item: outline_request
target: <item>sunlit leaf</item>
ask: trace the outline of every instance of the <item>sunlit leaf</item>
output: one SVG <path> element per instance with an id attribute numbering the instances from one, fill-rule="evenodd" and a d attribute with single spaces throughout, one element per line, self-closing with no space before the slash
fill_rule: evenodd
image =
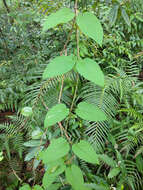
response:
<path id="1" fill-rule="evenodd" d="M 81 60 L 80 59 L 77 63 L 76 67 L 78 71 L 82 76 L 98 85 L 102 87 L 104 86 L 104 75 L 101 69 L 100 70 L 100 66 L 94 61 L 88 58 L 85 59 Z"/>
<path id="2" fill-rule="evenodd" d="M 82 140 L 78 143 L 73 145 L 72 148 L 73 152 L 81 159 L 85 160 L 87 162 L 95 164 L 99 164 L 98 158 L 96 153 L 92 146 L 91 147 L 90 143 L 84 140 Z"/>
<path id="3" fill-rule="evenodd" d="M 69 151 L 70 148 L 68 143 L 67 142 L 64 138 L 61 137 L 57 139 L 53 139 L 51 142 L 51 143 L 46 150 L 40 153 L 40 157 L 43 161 L 45 163 L 53 162 L 61 158 L 66 155 Z"/>
<path id="4" fill-rule="evenodd" d="M 56 123 L 61 121 L 67 117 L 69 113 L 69 109 L 67 108 L 65 104 L 58 104 L 56 105 L 49 110 L 46 115 L 44 122 L 44 127 L 46 128 L 55 124 L 56 124 Z"/>
<path id="5" fill-rule="evenodd" d="M 73 59 L 73 56 L 66 56 L 62 55 L 64 56 L 59 56 L 55 58 L 49 63 L 44 71 L 43 75 L 43 79 L 45 79 L 59 76 L 64 74 L 70 71 L 73 67 L 75 63 Z"/>
<path id="6" fill-rule="evenodd" d="M 106 120 L 106 116 L 105 116 L 104 112 L 103 112 L 97 107 L 92 104 L 90 104 L 86 102 L 83 102 L 79 103 L 77 108 L 75 112 L 76 112 L 77 115 L 83 119 L 91 121 L 102 121 Z"/>
<path id="7" fill-rule="evenodd" d="M 66 23 L 73 19 L 74 17 L 74 12 L 72 12 L 72 10 L 68 8 L 63 8 L 61 9 L 55 13 L 53 13 L 45 19 L 45 21 L 43 25 L 43 32 L 47 31 L 49 29 L 54 27 L 59 24 Z"/>
<path id="8" fill-rule="evenodd" d="M 77 23 L 82 32 L 86 35 L 94 40 L 100 45 L 102 45 L 103 37 L 103 29 L 101 24 L 97 17 L 92 13 L 88 12 L 81 14 L 78 15 L 77 19 Z"/>

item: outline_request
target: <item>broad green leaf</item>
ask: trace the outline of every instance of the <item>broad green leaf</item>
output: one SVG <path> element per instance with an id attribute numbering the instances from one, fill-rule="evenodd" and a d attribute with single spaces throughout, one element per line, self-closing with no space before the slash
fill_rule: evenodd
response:
<path id="1" fill-rule="evenodd" d="M 47 31 L 49 29 L 54 27 L 59 24 L 67 23 L 68 22 L 74 18 L 74 12 L 72 12 L 72 10 L 68 8 L 63 8 L 61 9 L 55 13 L 53 13 L 45 19 L 45 21 L 43 25 L 43 32 Z"/>
<path id="2" fill-rule="evenodd" d="M 21 110 L 21 114 L 27 117 L 31 116 L 33 113 L 32 108 L 30 107 L 25 107 Z"/>
<path id="3" fill-rule="evenodd" d="M 115 161 L 110 157 L 104 154 L 100 154 L 100 156 L 98 153 L 98 158 L 100 158 L 100 160 L 101 160 L 107 164 L 108 165 L 112 167 L 116 167 L 116 161 Z"/>
<path id="4" fill-rule="evenodd" d="M 39 147 L 38 145 L 37 147 L 33 147 L 28 150 L 28 152 L 25 157 L 24 161 L 29 161 L 33 158 L 37 156 L 38 156 L 38 154 L 44 147 L 45 146 L 41 146 Z"/>
<path id="5" fill-rule="evenodd" d="M 69 113 L 69 109 L 67 108 L 65 104 L 58 104 L 56 105 L 49 110 L 46 115 L 44 122 L 44 127 L 46 128 L 55 124 L 56 124 L 56 123 L 61 121 L 67 117 Z"/>
<path id="6" fill-rule="evenodd" d="M 131 25 L 129 17 L 127 14 L 125 9 L 123 8 L 121 8 L 121 13 L 124 20 L 129 27 Z"/>
<path id="7" fill-rule="evenodd" d="M 44 71 L 43 75 L 43 79 L 45 79 L 59 76 L 64 74 L 70 71 L 73 67 L 75 63 L 74 59 L 73 61 L 73 56 L 66 56 L 62 55 L 64 56 L 59 56 L 55 58 L 49 63 Z"/>
<path id="8" fill-rule="evenodd" d="M 114 5 L 110 12 L 108 17 L 109 19 L 110 24 L 112 27 L 115 23 L 117 18 L 118 13 L 119 5 Z"/>
<path id="9" fill-rule="evenodd" d="M 55 172 L 51 172 L 47 171 L 44 175 L 42 182 L 42 183 L 44 187 L 44 188 L 48 188 L 55 180 L 57 176 L 58 176 L 65 171 L 66 168 L 65 165 L 61 165 L 60 167 L 55 170 L 53 171 Z"/>
<path id="10" fill-rule="evenodd" d="M 64 138 L 61 137 L 57 139 L 53 139 L 51 142 L 51 143 L 48 148 L 44 151 L 40 153 L 40 157 L 43 161 L 45 164 L 51 162 L 53 162 L 63 157 L 68 153 L 70 148 L 68 143 L 67 142 Z"/>
<path id="11" fill-rule="evenodd" d="M 108 175 L 108 178 L 112 178 L 118 175 L 120 171 L 120 169 L 118 168 L 114 168 L 112 169 L 111 169 Z"/>
<path id="12" fill-rule="evenodd" d="M 43 188 L 41 186 L 37 185 L 35 185 L 32 190 L 43 190 Z"/>
<path id="13" fill-rule="evenodd" d="M 98 158 L 96 153 L 93 148 L 90 144 L 89 142 L 82 140 L 81 139 L 80 143 L 74 144 L 72 147 L 73 152 L 81 159 L 85 160 L 87 162 L 95 164 L 99 164 Z"/>
<path id="14" fill-rule="evenodd" d="M 80 60 L 78 61 L 76 66 L 77 70 L 82 76 L 98 85 L 102 87 L 104 86 L 104 75 L 101 69 L 100 70 L 100 66 L 94 61 L 91 59 L 87 58 L 83 60 Z"/>
<path id="15" fill-rule="evenodd" d="M 92 13 L 88 12 L 81 14 L 79 14 L 76 21 L 79 27 L 83 33 L 94 40 L 100 45 L 102 45 L 103 37 L 103 29 L 101 24 L 97 17 Z"/>
<path id="16" fill-rule="evenodd" d="M 83 177 L 82 172 L 78 166 L 74 165 L 73 165 L 70 167 L 66 168 L 66 178 L 67 180 L 74 190 L 87 190 L 89 189 L 84 186 L 84 181 Z"/>
<path id="17" fill-rule="evenodd" d="M 21 186 L 19 190 L 31 190 L 31 187 L 27 184 L 23 185 L 22 188 Z"/>
<path id="18" fill-rule="evenodd" d="M 53 184 L 49 186 L 49 190 L 58 190 L 61 185 L 62 184 Z"/>
<path id="19" fill-rule="evenodd" d="M 99 121 L 103 121 L 106 120 L 106 117 L 104 113 L 97 107 L 92 104 L 90 104 L 86 102 L 82 102 L 80 103 L 79 103 L 77 108 L 75 112 L 76 112 L 77 115 L 83 119 L 91 121 L 97 121 L 95 122 Z"/>

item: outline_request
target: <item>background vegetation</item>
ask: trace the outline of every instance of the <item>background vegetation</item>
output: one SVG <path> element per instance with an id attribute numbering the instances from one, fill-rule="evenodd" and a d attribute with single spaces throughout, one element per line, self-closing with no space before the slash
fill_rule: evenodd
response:
<path id="1" fill-rule="evenodd" d="M 85 138 L 92 146 L 99 156 L 100 164 L 90 164 L 78 158 L 74 158 L 74 162 L 81 168 L 87 188 L 99 190 L 115 189 L 122 190 L 143 190 L 143 90 L 143 34 L 142 30 L 143 26 L 143 5 L 142 0 L 79 0 L 78 5 L 78 10 L 84 12 L 88 11 L 94 13 L 103 25 L 104 37 L 102 47 L 91 39 L 83 35 L 81 31 L 79 33 L 80 58 L 90 58 L 100 65 L 105 77 L 105 86 L 101 87 L 83 78 L 73 71 L 66 74 L 64 79 L 63 92 L 61 96 L 61 102 L 65 104 L 70 109 L 72 104 L 71 114 L 62 123 L 72 143 L 76 143 Z M 61 131 L 57 124 L 52 127 L 47 133 L 44 128 L 44 122 L 47 110 L 57 104 L 62 81 L 62 77 L 55 77 L 50 80 L 42 80 L 42 75 L 47 65 L 51 60 L 60 55 L 67 40 L 70 33 L 70 38 L 65 49 L 66 54 L 75 54 L 77 50 L 76 36 L 75 32 L 71 33 L 72 22 L 65 24 L 61 24 L 43 33 L 42 30 L 46 15 L 49 15 L 66 6 L 74 11 L 75 2 L 72 0 L 42 0 L 38 1 L 34 0 L 10 1 L 0 1 L 0 161 L 0 190 L 14 190 L 19 189 L 24 183 L 28 184 L 27 189 L 31 186 L 36 189 L 35 185 L 41 185 L 44 174 L 47 169 L 38 157 L 37 152 L 48 147 L 52 139 L 56 139 L 61 136 Z M 108 118 L 106 121 L 90 122 L 80 118 L 75 114 L 75 109 L 80 101 L 85 101 L 99 107 L 105 113 Z M 68 190 L 72 189 L 65 177 L 66 176 L 62 174 L 54 180 L 53 186 L 47 189 L 52 189 Z M 32 115 L 28 116 L 21 114 L 24 107 L 29 107 L 33 110 Z M 77 87 L 77 77 L 79 82 Z"/>

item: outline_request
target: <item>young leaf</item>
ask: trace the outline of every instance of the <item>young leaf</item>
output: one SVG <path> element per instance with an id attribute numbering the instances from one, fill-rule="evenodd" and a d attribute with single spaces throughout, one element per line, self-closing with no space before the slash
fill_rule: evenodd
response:
<path id="1" fill-rule="evenodd" d="M 114 168 L 112 169 L 111 169 L 108 175 L 108 178 L 112 178 L 118 175 L 120 171 L 120 169 L 118 168 Z"/>
<path id="2" fill-rule="evenodd" d="M 125 9 L 123 8 L 121 8 L 121 13 L 124 20 L 129 27 L 131 25 L 130 20 L 128 14 L 127 14 Z"/>
<path id="3" fill-rule="evenodd" d="M 75 63 L 73 59 L 73 56 L 58 56 L 49 63 L 44 71 L 43 75 L 43 79 L 45 79 L 59 76 L 64 74 L 70 71 L 73 67 Z"/>
<path id="4" fill-rule="evenodd" d="M 49 190 L 58 190 L 61 185 L 62 184 L 56 183 L 58 184 L 53 184 L 49 186 Z"/>
<path id="5" fill-rule="evenodd" d="M 51 143 L 48 148 L 44 151 L 40 153 L 40 157 L 43 161 L 45 164 L 51 162 L 53 162 L 61 158 L 66 155 L 69 151 L 70 148 L 68 143 L 67 142 L 64 138 L 61 137 L 57 139 L 53 139 L 51 142 Z"/>
<path id="6" fill-rule="evenodd" d="M 81 14 L 79 14 L 76 21 L 79 27 L 83 33 L 94 40 L 100 45 L 102 45 L 103 37 L 103 29 L 101 24 L 97 17 L 92 13 L 88 12 Z"/>
<path id="7" fill-rule="evenodd" d="M 70 166 L 72 167 L 66 168 L 66 178 L 69 183 L 70 185 L 71 183 L 72 188 L 75 190 L 86 190 L 88 189 L 84 186 L 84 182 L 82 172 L 78 166 L 74 165 Z"/>
<path id="8" fill-rule="evenodd" d="M 21 114 L 27 117 L 31 116 L 33 113 L 32 108 L 30 107 L 25 107 L 21 110 Z"/>
<path id="9" fill-rule="evenodd" d="M 76 66 L 77 70 L 82 76 L 98 85 L 102 87 L 104 86 L 104 75 L 101 69 L 100 70 L 100 66 L 94 61 L 91 59 L 87 58 L 83 60 L 80 60 L 78 61 Z"/>
<path id="10" fill-rule="evenodd" d="M 97 121 L 95 122 L 99 121 L 103 121 L 106 120 L 106 117 L 104 113 L 97 107 L 92 104 L 90 104 L 86 102 L 82 102 L 80 103 L 79 103 L 77 108 L 75 112 L 76 112 L 77 115 L 83 119 L 91 121 Z"/>
<path id="11" fill-rule="evenodd" d="M 81 139 L 80 143 L 74 144 L 72 147 L 73 152 L 81 159 L 85 160 L 87 162 L 95 164 L 99 164 L 98 158 L 96 153 L 92 146 L 91 146 L 89 142 L 82 140 Z"/>
<path id="12" fill-rule="evenodd" d="M 56 105 L 49 110 L 46 115 L 44 122 L 44 127 L 46 128 L 55 124 L 56 124 L 56 123 L 61 121 L 67 117 L 69 113 L 69 109 L 67 108 L 65 104 L 58 104 Z"/>
<path id="13" fill-rule="evenodd" d="M 49 29 L 54 27 L 59 24 L 66 23 L 73 19 L 74 17 L 74 13 L 70 10 L 72 9 L 67 8 L 63 8 L 61 9 L 55 13 L 52 14 L 46 18 L 46 20 L 43 25 L 43 32 L 47 31 Z"/>

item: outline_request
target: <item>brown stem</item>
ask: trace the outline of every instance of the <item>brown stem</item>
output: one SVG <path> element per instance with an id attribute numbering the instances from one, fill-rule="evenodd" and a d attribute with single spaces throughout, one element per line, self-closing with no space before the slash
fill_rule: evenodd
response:
<path id="1" fill-rule="evenodd" d="M 3 3 L 8 13 L 10 13 L 10 10 L 6 2 L 6 0 L 3 0 Z"/>

